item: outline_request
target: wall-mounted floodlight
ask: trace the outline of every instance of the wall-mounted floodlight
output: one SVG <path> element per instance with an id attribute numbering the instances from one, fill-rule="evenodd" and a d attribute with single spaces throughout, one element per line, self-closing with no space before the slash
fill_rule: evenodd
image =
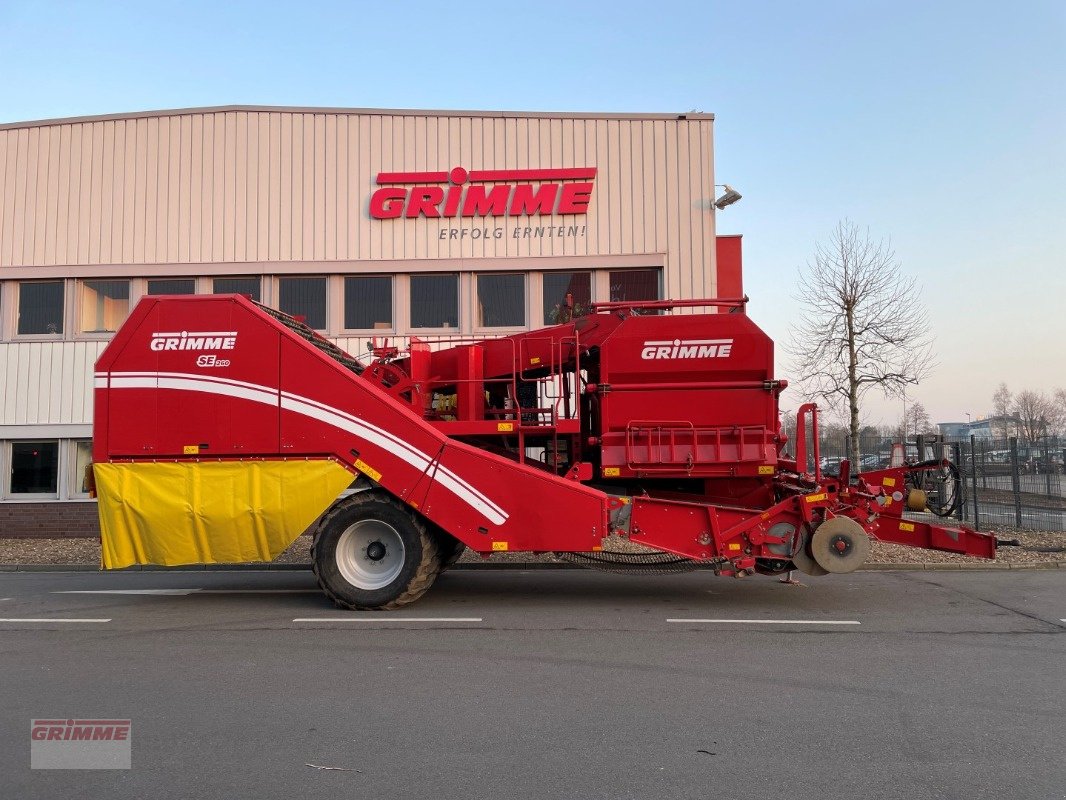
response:
<path id="1" fill-rule="evenodd" d="M 726 190 L 719 198 L 714 201 L 714 205 L 716 209 L 721 210 L 730 205 L 736 202 L 742 198 L 741 194 L 728 184 L 715 184 L 722 187 Z"/>

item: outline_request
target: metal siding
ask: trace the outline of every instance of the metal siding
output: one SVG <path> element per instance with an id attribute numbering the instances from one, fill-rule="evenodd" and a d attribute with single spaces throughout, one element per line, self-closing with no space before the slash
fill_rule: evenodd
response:
<path id="1" fill-rule="evenodd" d="M 0 425 L 67 424 L 92 424 L 92 375 L 94 363 L 106 345 L 103 340 L 51 342 L 0 342 L 0 372 L 9 377 L 0 398 Z"/>
<path id="2" fill-rule="evenodd" d="M 481 258 L 509 259 L 507 269 L 536 269 L 543 266 L 594 268 L 608 263 L 663 267 L 666 296 L 693 297 L 716 293 L 712 121 L 706 118 L 690 119 L 515 115 L 222 109 L 191 111 L 0 128 L 0 278 L 31 276 L 30 268 L 101 267 L 144 275 L 151 263 L 153 275 L 310 272 L 387 272 L 395 269 L 476 270 Z M 446 171 L 456 166 L 478 169 L 597 166 L 593 201 L 585 217 L 372 220 L 367 205 L 377 171 Z M 0 424 L 84 424 L 90 422 L 92 364 L 105 343 L 87 340 L 52 342 L 24 341 L 0 343 L 0 366 L 6 385 L 0 396 Z M 513 238 L 513 231 L 550 224 L 584 226 L 584 237 Z M 498 227 L 504 230 L 502 239 L 448 239 L 447 228 Z M 402 329 L 407 297 L 396 297 L 395 316 Z M 362 353 L 367 337 L 340 340 Z"/>

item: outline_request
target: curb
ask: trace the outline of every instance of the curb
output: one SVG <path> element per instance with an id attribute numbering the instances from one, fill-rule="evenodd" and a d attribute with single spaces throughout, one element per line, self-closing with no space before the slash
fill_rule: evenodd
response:
<path id="1" fill-rule="evenodd" d="M 1066 560 L 1015 564 L 999 562 L 981 563 L 873 563 L 862 566 L 858 571 L 977 571 L 1066 569 Z M 154 565 L 135 566 L 109 571 L 116 573 L 145 572 L 183 572 L 187 571 L 208 572 L 311 571 L 311 563 L 218 564 L 165 567 Z M 454 564 L 450 569 L 466 571 L 491 570 L 498 571 L 581 570 L 587 568 L 578 564 L 545 562 L 510 562 L 486 563 L 470 562 Z M 99 566 L 84 564 L 0 564 L 0 573 L 97 572 L 103 571 Z M 711 571 L 711 567 L 697 567 L 695 571 Z"/>

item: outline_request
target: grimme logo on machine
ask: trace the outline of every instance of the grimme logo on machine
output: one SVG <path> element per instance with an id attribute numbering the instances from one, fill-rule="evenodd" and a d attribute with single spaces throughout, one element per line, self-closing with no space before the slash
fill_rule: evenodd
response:
<path id="1" fill-rule="evenodd" d="M 449 172 L 379 172 L 376 178 L 377 189 L 371 195 L 369 205 L 370 214 L 374 219 L 419 218 L 491 217 L 533 215 L 586 215 L 591 200 L 597 168 L 593 167 L 548 169 L 472 170 L 456 167 Z"/>
<path id="2" fill-rule="evenodd" d="M 179 331 L 181 332 L 153 333 L 150 342 L 150 350 L 155 351 L 189 351 L 234 350 L 237 336 L 237 331 L 209 332 L 201 332 Z"/>
<path id="3" fill-rule="evenodd" d="M 645 341 L 640 357 L 645 360 L 662 359 L 726 358 L 730 356 L 733 343 L 733 339 L 712 339 L 690 340 L 675 339 L 663 341 Z"/>

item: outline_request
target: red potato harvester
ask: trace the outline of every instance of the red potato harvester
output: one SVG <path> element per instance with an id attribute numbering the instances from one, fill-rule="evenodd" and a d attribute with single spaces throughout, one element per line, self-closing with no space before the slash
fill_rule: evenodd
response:
<path id="1" fill-rule="evenodd" d="M 807 404 L 799 410 L 797 442 L 788 443 L 780 430 L 778 399 L 786 383 L 773 377 L 773 343 L 745 314 L 746 298 L 597 304 L 592 312 L 549 327 L 488 340 L 432 343 L 412 337 L 406 351 L 382 343 L 365 365 L 296 320 L 238 295 L 145 297 L 96 362 L 93 483 L 99 500 L 104 567 L 271 561 L 314 523 L 313 568 L 322 589 L 337 603 L 348 608 L 391 609 L 418 599 L 466 547 L 483 555 L 501 552 L 552 552 L 590 566 L 658 571 L 710 566 L 720 575 L 852 572 L 866 560 L 871 539 L 993 559 L 998 541 L 992 535 L 905 518 L 904 510 L 925 510 L 926 495 L 912 486 L 914 474 L 948 466 L 938 461 L 851 475 L 846 461 L 836 477 L 819 473 L 816 408 Z M 610 539 L 623 539 L 644 547 L 611 547 Z M 709 313 L 669 313 L 683 307 Z"/>

